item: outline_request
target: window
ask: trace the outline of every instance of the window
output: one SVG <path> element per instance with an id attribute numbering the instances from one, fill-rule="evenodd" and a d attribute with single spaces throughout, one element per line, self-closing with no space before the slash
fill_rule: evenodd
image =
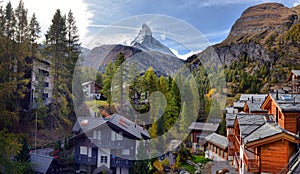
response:
<path id="1" fill-rule="evenodd" d="M 128 149 L 123 149 L 122 151 L 122 155 L 130 155 L 130 150 Z"/>
<path id="2" fill-rule="evenodd" d="M 87 165 L 81 164 L 80 165 L 80 170 L 83 171 L 87 171 Z"/>
<path id="3" fill-rule="evenodd" d="M 115 141 L 116 139 L 116 135 L 114 134 L 116 134 L 113 130 L 111 133 L 111 141 Z"/>
<path id="4" fill-rule="evenodd" d="M 88 149 L 88 157 L 92 157 L 92 148 L 90 146 Z"/>
<path id="5" fill-rule="evenodd" d="M 101 163 L 107 163 L 107 156 L 101 156 Z"/>
<path id="6" fill-rule="evenodd" d="M 120 133 L 116 134 L 117 136 L 117 140 L 123 140 L 122 132 L 118 132 Z"/>
<path id="7" fill-rule="evenodd" d="M 101 140 L 101 130 L 98 130 L 98 132 L 97 139 L 100 140 Z"/>
<path id="8" fill-rule="evenodd" d="M 93 132 L 93 139 L 97 139 L 97 131 L 95 129 Z"/>
<path id="9" fill-rule="evenodd" d="M 80 154 L 83 155 L 87 155 L 87 147 L 83 146 L 80 146 Z"/>

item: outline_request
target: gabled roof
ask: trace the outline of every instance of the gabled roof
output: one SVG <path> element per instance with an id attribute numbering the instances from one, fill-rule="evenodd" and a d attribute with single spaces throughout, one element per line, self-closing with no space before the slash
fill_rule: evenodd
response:
<path id="1" fill-rule="evenodd" d="M 218 147 L 222 147 L 220 148 L 224 149 L 228 146 L 228 142 L 226 137 L 215 133 L 213 133 L 211 134 L 206 137 L 205 138 L 206 141 L 218 146 Z"/>
<path id="2" fill-rule="evenodd" d="M 271 93 L 273 94 L 269 94 L 267 99 L 263 102 L 261 108 L 264 108 L 268 101 L 271 99 L 275 102 L 279 109 L 283 112 L 300 112 L 300 94 L 278 94 L 278 96 L 277 98 L 277 94 Z"/>
<path id="3" fill-rule="evenodd" d="M 291 70 L 292 73 L 298 76 L 300 76 L 300 70 Z"/>
<path id="4" fill-rule="evenodd" d="M 72 129 L 72 132 L 77 133 L 79 133 L 81 131 L 85 132 L 92 129 L 102 125 L 108 121 L 102 118 L 94 117 L 77 117 L 77 120 L 75 124 Z"/>
<path id="5" fill-rule="evenodd" d="M 236 117 L 236 114 L 232 113 L 231 115 L 231 113 L 227 113 L 226 116 L 226 127 L 233 127 L 234 126 L 234 122 Z"/>
<path id="6" fill-rule="evenodd" d="M 128 119 L 118 114 L 112 114 L 110 118 L 106 118 L 92 117 L 77 117 L 77 121 L 73 127 L 72 132 L 77 134 L 89 131 L 97 127 L 99 127 L 103 125 L 109 125 L 117 128 L 141 140 L 144 136 L 146 139 L 150 138 L 149 132 L 139 125 L 134 123 Z"/>
<path id="7" fill-rule="evenodd" d="M 48 170 L 53 160 L 53 157 L 43 155 L 34 153 L 30 153 L 31 157 L 30 158 L 31 162 L 33 165 L 33 170 L 36 172 L 42 173 L 46 173 Z"/>
<path id="8" fill-rule="evenodd" d="M 111 169 L 110 169 L 105 165 L 103 165 L 99 167 L 94 170 L 92 174 L 104 173 L 111 174 L 112 173 Z"/>
<path id="9" fill-rule="evenodd" d="M 239 126 L 242 138 L 243 138 L 249 135 L 257 129 L 267 122 L 274 122 L 274 119 L 272 115 L 270 114 L 237 114 L 235 122 L 237 122 Z"/>
<path id="10" fill-rule="evenodd" d="M 226 113 L 233 114 L 234 113 L 238 113 L 238 110 L 236 108 L 232 107 L 226 107 L 225 110 L 226 108 Z"/>
<path id="11" fill-rule="evenodd" d="M 267 113 L 269 111 L 267 110 L 261 109 L 261 104 L 262 106 L 263 101 L 257 101 L 251 102 L 253 101 L 247 101 L 245 105 L 244 110 L 247 108 L 249 109 L 249 112 L 263 112 Z"/>
<path id="12" fill-rule="evenodd" d="M 234 108 L 244 108 L 245 102 L 234 102 L 233 105 Z"/>
<path id="13" fill-rule="evenodd" d="M 140 139 L 144 136 L 150 138 L 148 131 L 147 131 L 142 127 L 134 123 L 128 119 L 118 114 L 113 114 L 109 120 L 109 124 L 110 123 L 122 129 L 122 130 L 127 132 L 131 134 Z"/>
<path id="14" fill-rule="evenodd" d="M 254 101 L 262 101 L 266 98 L 267 94 L 241 94 L 239 101 L 244 101 L 242 102 L 251 101 L 252 99 L 252 97 Z"/>
<path id="15" fill-rule="evenodd" d="M 260 142 L 258 141 L 261 141 L 266 140 L 268 137 L 269 141 L 277 137 L 279 138 L 286 137 L 285 139 L 287 139 L 293 142 L 294 142 L 300 138 L 297 135 L 286 130 L 281 128 L 278 125 L 266 123 L 260 127 L 243 139 L 244 143 L 249 146 L 249 145 L 253 145 Z M 267 143 L 267 141 L 263 142 L 260 143 Z M 279 135 L 281 134 L 282 136 Z"/>
<path id="16" fill-rule="evenodd" d="M 219 125 L 219 123 L 212 123 L 198 122 L 194 122 L 189 126 L 189 130 L 196 130 L 209 131 L 214 132 L 218 129 Z"/>

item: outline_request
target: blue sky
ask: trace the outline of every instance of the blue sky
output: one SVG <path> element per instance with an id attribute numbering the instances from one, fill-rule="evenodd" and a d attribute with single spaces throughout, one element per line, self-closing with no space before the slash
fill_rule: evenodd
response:
<path id="1" fill-rule="evenodd" d="M 179 19 L 191 25 L 201 32 L 207 39 L 209 44 L 213 44 L 218 43 L 225 39 L 229 32 L 231 27 L 245 9 L 253 5 L 268 2 L 264 0 L 189 0 L 185 1 L 181 0 L 152 0 L 154 1 L 146 0 L 141 1 L 131 0 L 97 0 L 99 1 L 91 0 L 84 0 L 84 2 L 88 4 L 88 8 L 93 14 L 92 22 L 88 29 L 88 37 L 98 37 L 94 35 L 106 27 L 116 21 L 122 20 L 125 18 L 129 18 L 133 16 L 145 14 L 156 14 L 165 15 Z M 286 7 L 292 7 L 300 2 L 296 0 L 285 0 L 287 1 L 280 0 L 275 2 L 283 3 Z M 179 54 L 185 54 L 187 51 L 183 51 Z M 154 27 L 150 25 L 150 29 Z M 145 23 L 149 23 L 146 20 Z M 165 25 L 163 22 L 161 25 Z M 183 32 L 182 34 L 187 34 Z M 180 27 L 179 23 L 178 27 Z"/>
<path id="2" fill-rule="evenodd" d="M 26 6 L 29 10 L 29 15 L 35 12 L 42 27 L 41 42 L 44 38 L 44 32 L 47 31 L 54 13 L 57 8 L 60 8 L 63 13 L 67 13 L 71 8 L 76 18 L 83 47 L 84 46 L 88 46 L 91 41 L 96 37 L 98 33 L 102 31 L 108 26 L 112 24 L 120 24 L 120 21 L 127 19 L 133 16 L 147 14 L 153 14 L 170 16 L 194 27 L 205 36 L 209 44 L 215 44 L 225 39 L 229 32 L 231 27 L 240 16 L 243 11 L 250 6 L 271 1 L 261 0 L 71 0 L 23 0 Z M 300 4 L 300 0 L 279 0 L 271 2 L 283 3 L 286 7 L 291 7 L 297 4 Z M 14 9 L 17 5 L 19 0 L 10 0 L 12 2 Z M 164 26 L 165 24 L 156 22 L 154 28 L 159 25 Z M 132 33 L 137 34 L 138 29 Z M 182 32 L 181 35 L 185 35 L 187 33 Z M 97 45 L 90 45 L 90 48 L 95 46 Z M 4 5 L 8 0 L 4 0 Z M 152 30 L 153 26 L 149 25 Z M 150 21 L 145 21 L 146 23 Z"/>

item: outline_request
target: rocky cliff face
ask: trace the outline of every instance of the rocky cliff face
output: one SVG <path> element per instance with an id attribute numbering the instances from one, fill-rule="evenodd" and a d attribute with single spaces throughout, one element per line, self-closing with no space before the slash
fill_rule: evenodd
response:
<path id="1" fill-rule="evenodd" d="M 212 46 L 208 48 L 201 53 L 189 58 L 186 62 L 191 63 L 191 67 L 197 67 L 200 62 L 205 66 L 210 67 L 214 65 L 226 65 L 227 69 L 226 72 L 232 73 L 236 77 L 234 81 L 235 82 L 227 81 L 231 86 L 239 87 L 240 73 L 245 72 L 251 75 L 256 81 L 260 83 L 261 91 L 269 91 L 269 88 L 280 83 L 285 84 L 286 79 L 290 69 L 300 69 L 300 6 L 290 8 L 278 3 L 265 3 L 250 7 L 244 11 L 239 19 L 237 19 L 226 39 L 220 43 Z M 242 69 L 235 71 L 233 67 L 242 67 Z M 246 56 L 247 62 L 246 67 L 244 62 Z M 262 65 L 267 70 L 262 70 Z M 265 72 L 262 78 L 261 72 Z M 233 63 L 234 63 L 234 66 L 230 67 Z M 237 65 L 239 64 L 244 64 L 241 66 Z"/>
<path id="2" fill-rule="evenodd" d="M 272 34 L 281 34 L 287 31 L 297 20 L 297 13 L 292 9 L 290 9 L 281 4 L 277 3 L 266 3 L 250 7 L 244 11 L 239 19 L 235 23 L 232 27 L 228 37 L 222 42 L 223 44 L 240 43 L 251 40 L 255 41 L 263 41 L 267 38 Z"/>
<path id="3" fill-rule="evenodd" d="M 223 64 L 230 65 L 234 61 L 239 60 L 245 52 L 253 61 L 274 63 L 280 59 L 280 52 L 284 50 L 290 50 L 288 43 L 285 39 L 286 33 L 290 30 L 292 26 L 299 25 L 300 21 L 298 18 L 298 14 L 300 14 L 300 6 L 295 7 L 290 9 L 279 3 L 266 3 L 250 7 L 243 12 L 241 16 L 232 27 L 228 37 L 221 43 L 214 45 L 210 48 L 205 50 L 196 57 L 192 57 L 187 60 L 189 62 L 196 63 L 203 58 L 208 62 L 206 54 L 211 54 L 212 48 L 214 49 L 217 57 L 211 57 L 211 62 L 218 58 Z"/>

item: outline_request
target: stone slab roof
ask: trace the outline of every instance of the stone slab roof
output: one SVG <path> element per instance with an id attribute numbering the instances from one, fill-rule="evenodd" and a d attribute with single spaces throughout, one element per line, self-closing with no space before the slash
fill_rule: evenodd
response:
<path id="1" fill-rule="evenodd" d="M 194 122 L 189 126 L 189 130 L 196 130 L 209 131 L 214 132 L 218 129 L 219 125 L 219 123 L 212 123 L 198 122 Z"/>
<path id="2" fill-rule="evenodd" d="M 53 160 L 53 157 L 48 156 L 40 154 L 32 153 L 30 153 L 30 159 L 33 166 L 33 170 L 36 172 L 41 173 L 46 173 L 48 170 Z"/>
<path id="3" fill-rule="evenodd" d="M 223 148 L 221 149 L 225 149 L 228 145 L 228 142 L 226 137 L 215 133 L 213 133 L 211 134 L 206 137 L 205 138 L 206 141 L 215 145 L 218 145 L 216 146 Z"/>

